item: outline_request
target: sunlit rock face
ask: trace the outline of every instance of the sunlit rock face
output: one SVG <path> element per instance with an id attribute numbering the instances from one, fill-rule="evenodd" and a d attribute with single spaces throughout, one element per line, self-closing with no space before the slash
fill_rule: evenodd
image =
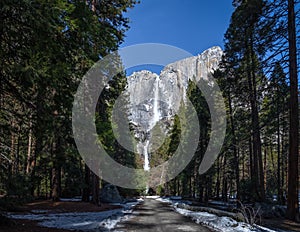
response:
<path id="1" fill-rule="evenodd" d="M 128 84 L 127 93 L 130 99 L 130 116 L 129 118 L 134 127 L 134 133 L 138 142 L 137 147 L 137 152 L 144 156 L 145 160 L 144 170 L 149 170 L 149 154 L 151 151 L 151 139 L 152 133 L 151 131 L 156 124 L 159 123 L 161 128 L 166 133 L 172 124 L 172 120 L 179 108 L 186 98 L 186 92 L 189 80 L 192 80 L 197 82 L 202 78 L 207 80 L 213 71 L 217 69 L 223 53 L 220 47 L 212 47 L 201 54 L 172 63 L 166 66 L 159 75 L 145 70 L 133 73 L 132 75 L 127 78 Z"/>
<path id="2" fill-rule="evenodd" d="M 188 79 L 191 79 L 196 78 L 193 80 L 199 81 L 201 77 L 202 78 L 207 79 L 210 74 L 215 70 L 219 67 L 218 66 L 223 54 L 223 52 L 220 47 L 215 46 L 211 48 L 196 56 L 184 59 L 170 64 L 166 66 L 162 72 L 163 73 L 167 71 L 168 70 L 173 70 L 178 72 L 179 74 L 179 78 L 180 78 L 184 79 L 187 83 Z"/>

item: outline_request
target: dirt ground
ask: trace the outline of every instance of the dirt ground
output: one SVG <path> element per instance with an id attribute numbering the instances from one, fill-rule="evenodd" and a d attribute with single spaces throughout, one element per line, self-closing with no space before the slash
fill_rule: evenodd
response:
<path id="1" fill-rule="evenodd" d="M 262 225 L 269 228 L 276 230 L 276 228 L 279 229 L 290 231 L 300 231 L 300 223 L 298 223 L 284 219 L 263 219 L 262 221 Z"/>
<path id="2" fill-rule="evenodd" d="M 120 206 L 115 206 L 103 203 L 102 202 L 101 206 L 97 206 L 93 204 L 84 202 L 54 202 L 50 200 L 46 200 L 48 201 L 40 201 L 29 203 L 18 209 L 21 211 L 28 212 L 32 210 L 47 210 L 51 213 L 56 213 L 77 212 L 96 212 L 108 210 L 113 209 L 120 208 Z"/>
<path id="3" fill-rule="evenodd" d="M 107 204 L 102 204 L 101 206 L 97 206 L 90 203 L 78 202 L 54 202 L 50 201 L 36 201 L 25 205 L 17 209 L 18 213 L 28 213 L 32 210 L 47 210 L 51 213 L 56 213 L 77 212 L 96 212 L 120 208 L 120 206 L 114 206 Z M 0 232 L 71 232 L 68 230 L 58 229 L 42 227 L 38 225 L 38 222 L 29 220 L 17 220 L 9 220 L 9 222 L 2 224 L 0 221 Z"/>
<path id="4" fill-rule="evenodd" d="M 51 228 L 42 227 L 36 224 L 39 222 L 28 220 L 13 220 L 11 224 L 9 225 L 5 225 L 0 227 L 0 232 L 71 232 L 68 230 L 57 229 Z"/>

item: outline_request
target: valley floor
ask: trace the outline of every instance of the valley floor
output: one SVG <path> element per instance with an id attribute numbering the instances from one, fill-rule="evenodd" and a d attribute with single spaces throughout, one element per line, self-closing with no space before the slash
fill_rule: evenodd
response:
<path id="1" fill-rule="evenodd" d="M 177 207 L 178 202 L 185 202 L 183 201 L 174 201 L 173 200 L 154 197 L 131 203 L 120 205 L 103 204 L 99 207 L 89 203 L 78 202 L 74 201 L 64 201 L 63 198 L 61 202 L 43 201 L 35 201 L 15 210 L 19 211 L 10 214 L 12 219 L 6 224 L 0 226 L 0 232 L 67 232 L 71 229 L 78 231 L 119 231 L 130 232 L 139 231 L 143 232 L 158 231 L 205 231 L 203 232 L 213 231 L 222 227 L 224 231 L 259 231 L 261 230 L 252 229 L 246 224 L 238 224 L 230 219 L 203 212 L 194 212 L 182 209 Z M 282 219 L 262 219 L 262 225 L 266 228 L 271 228 L 261 231 L 300 231 L 300 224 Z M 142 204 L 137 205 L 134 210 L 132 209 L 138 202 L 142 202 Z"/>

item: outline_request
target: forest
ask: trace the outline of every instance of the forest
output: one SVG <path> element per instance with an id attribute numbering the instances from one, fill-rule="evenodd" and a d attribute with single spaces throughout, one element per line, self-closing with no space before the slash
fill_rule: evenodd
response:
<path id="1" fill-rule="evenodd" d="M 1 31 L 0 36 L 1 45 L 0 114 L 0 213 L 10 201 L 28 202 L 34 199 L 50 199 L 58 202 L 62 197 L 69 198 L 81 196 L 82 201 L 101 206 L 100 190 L 107 183 L 93 173 L 85 163 L 77 150 L 72 131 L 72 111 L 74 95 L 83 76 L 98 60 L 117 50 L 124 40 L 126 31 L 130 28 L 130 20 L 124 14 L 140 2 L 135 0 L 29 0 L 1 0 L 0 5 Z M 204 204 L 213 199 L 226 202 L 234 200 L 239 205 L 257 202 L 287 206 L 286 217 L 295 221 L 300 220 L 299 209 L 299 100 L 298 78 L 300 67 L 300 2 L 296 0 L 233 0 L 234 11 L 224 37 L 224 53 L 219 69 L 212 73 L 219 85 L 225 99 L 227 118 L 226 136 L 221 152 L 213 166 L 203 175 L 199 174 L 198 170 L 210 138 L 210 112 L 201 92 L 193 82 L 189 83 L 187 94 L 196 109 L 200 124 L 200 137 L 195 155 L 186 168 L 174 179 L 151 190 L 154 194 L 164 196 L 181 196 L 187 199 L 193 199 Z M 100 96 L 96 109 L 96 122 L 99 141 L 104 145 L 106 152 L 118 162 L 129 167 L 141 168 L 143 164 L 138 155 L 123 148 L 114 137 L 111 121 L 113 104 L 126 87 L 126 70 L 111 79 L 109 86 Z M 186 122 L 181 122 L 177 116 L 165 142 L 151 157 L 150 167 L 153 167 L 172 156 L 180 141 L 181 124 L 189 121 L 189 115 L 185 115 Z M 143 189 L 135 190 L 118 188 L 122 196 L 137 196 L 145 194 Z M 126 101 L 122 107 L 126 108 L 130 106 Z"/>

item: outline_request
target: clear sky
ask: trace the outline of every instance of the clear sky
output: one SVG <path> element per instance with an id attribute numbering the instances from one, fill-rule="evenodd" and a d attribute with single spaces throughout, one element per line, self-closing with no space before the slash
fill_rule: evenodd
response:
<path id="1" fill-rule="evenodd" d="M 178 47 L 187 51 L 194 55 L 198 54 L 210 47 L 217 45 L 223 48 L 223 40 L 224 34 L 229 25 L 231 15 L 233 11 L 232 0 L 146 0 L 141 0 L 141 3 L 137 5 L 126 14 L 130 20 L 130 28 L 126 33 L 126 37 L 124 42 L 120 47 L 142 43 L 163 43 Z"/>

